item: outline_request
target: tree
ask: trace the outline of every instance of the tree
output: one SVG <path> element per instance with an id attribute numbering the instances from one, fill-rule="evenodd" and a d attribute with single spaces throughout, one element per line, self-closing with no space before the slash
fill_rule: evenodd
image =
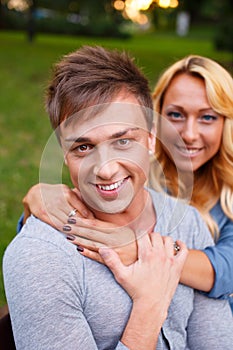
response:
<path id="1" fill-rule="evenodd" d="M 196 22 L 201 19 L 202 13 L 202 9 L 203 5 L 206 1 L 206 0 L 199 0 L 197 4 L 197 1 L 195 0 L 181 0 L 179 5 L 180 9 L 188 12 L 190 16 L 191 22 Z M 208 0 L 207 1 L 211 1 L 212 0 Z"/>
<path id="2" fill-rule="evenodd" d="M 28 18 L 28 23 L 27 28 L 28 38 L 29 42 L 32 42 L 34 40 L 35 34 L 35 15 L 36 7 L 37 5 L 36 0 L 31 0 L 29 1 Z"/>
<path id="3" fill-rule="evenodd" d="M 219 6 L 217 26 L 218 30 L 215 37 L 215 45 L 217 49 L 226 50 L 227 50 L 233 53 L 233 4 L 232 0 L 222 0 L 221 2 L 221 6 Z"/>

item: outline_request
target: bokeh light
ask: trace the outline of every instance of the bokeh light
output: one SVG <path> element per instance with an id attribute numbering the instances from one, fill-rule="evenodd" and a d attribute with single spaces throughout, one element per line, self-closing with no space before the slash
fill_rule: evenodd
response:
<path id="1" fill-rule="evenodd" d="M 9 0 L 7 4 L 7 5 L 10 10 L 14 9 L 18 11 L 24 11 L 28 9 L 29 8 L 29 4 L 28 1 L 24 0 Z"/>
<path id="2" fill-rule="evenodd" d="M 115 1 L 114 1 L 113 5 L 116 10 L 121 11 L 123 16 L 126 18 L 130 19 L 132 21 L 141 25 L 146 25 L 149 21 L 147 14 L 143 13 L 140 12 L 149 10 L 152 4 L 152 3 L 156 3 L 159 7 L 164 8 L 176 8 L 179 4 L 178 0 L 124 0 L 126 1 L 121 0 L 117 0 Z"/>

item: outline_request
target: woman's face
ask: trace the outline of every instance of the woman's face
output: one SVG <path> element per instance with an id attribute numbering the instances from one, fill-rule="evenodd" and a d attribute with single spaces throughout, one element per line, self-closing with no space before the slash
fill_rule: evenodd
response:
<path id="1" fill-rule="evenodd" d="M 174 162 L 177 168 L 182 171 L 190 171 L 190 160 L 194 172 L 198 169 L 214 156 L 218 151 L 220 147 L 222 137 L 224 121 L 224 117 L 215 112 L 211 107 L 207 98 L 204 80 L 198 77 L 191 76 L 187 74 L 183 73 L 176 76 L 171 82 L 165 94 L 161 114 L 162 114 L 160 128 L 160 138 L 165 151 Z"/>

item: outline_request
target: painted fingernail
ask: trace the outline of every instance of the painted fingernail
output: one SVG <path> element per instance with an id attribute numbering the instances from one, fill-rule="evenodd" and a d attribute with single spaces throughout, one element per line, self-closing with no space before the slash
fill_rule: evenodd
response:
<path id="1" fill-rule="evenodd" d="M 63 231 L 67 232 L 71 231 L 71 227 L 68 225 L 64 225 L 63 227 Z"/>
<path id="2" fill-rule="evenodd" d="M 75 236 L 71 235 L 67 235 L 66 238 L 67 240 L 74 241 L 75 240 Z"/>
<path id="3" fill-rule="evenodd" d="M 77 251 L 82 252 L 84 251 L 84 248 L 80 246 L 77 246 L 76 250 L 77 248 Z"/>
<path id="4" fill-rule="evenodd" d="M 67 222 L 70 224 L 76 224 L 76 219 L 74 218 L 68 218 Z"/>

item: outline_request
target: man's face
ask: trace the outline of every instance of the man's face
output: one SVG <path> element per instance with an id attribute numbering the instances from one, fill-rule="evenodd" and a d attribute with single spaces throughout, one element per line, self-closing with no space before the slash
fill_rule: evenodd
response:
<path id="1" fill-rule="evenodd" d="M 61 141 L 73 185 L 80 190 L 83 200 L 94 212 L 117 213 L 122 212 L 131 205 L 143 195 L 143 190 L 149 169 L 149 157 L 148 152 L 149 146 L 153 147 L 153 137 L 148 133 L 145 117 L 136 99 L 132 97 L 128 97 L 109 104 L 98 114 L 89 118 L 87 117 L 77 116 L 73 122 L 61 126 Z"/>

